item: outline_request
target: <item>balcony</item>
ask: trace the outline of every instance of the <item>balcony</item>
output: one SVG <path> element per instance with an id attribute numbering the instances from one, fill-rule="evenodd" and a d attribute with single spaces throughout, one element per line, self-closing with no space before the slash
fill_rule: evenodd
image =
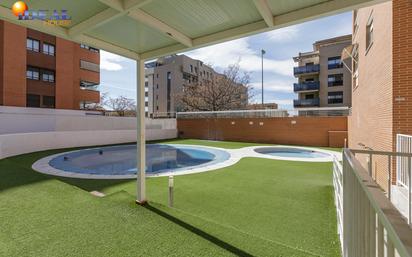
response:
<path id="1" fill-rule="evenodd" d="M 319 73 L 320 69 L 320 65 L 318 64 L 314 64 L 312 65 L 308 65 L 296 67 L 294 67 L 294 74 L 295 76 L 304 74 L 308 74 Z"/>
<path id="2" fill-rule="evenodd" d="M 294 92 L 312 91 L 318 91 L 320 87 L 320 82 L 318 81 L 307 81 L 309 82 L 295 83 L 294 84 Z"/>
<path id="3" fill-rule="evenodd" d="M 339 80 L 335 81 L 328 81 L 328 87 L 341 86 L 343 86 L 343 80 Z"/>
<path id="4" fill-rule="evenodd" d="M 295 108 L 304 107 L 318 107 L 320 104 L 320 99 L 318 98 L 315 98 L 311 99 L 304 99 L 294 100 L 294 106 Z"/>
<path id="5" fill-rule="evenodd" d="M 336 69 L 343 68 L 343 63 L 335 63 L 331 64 L 328 64 L 328 68 L 329 70 L 332 69 Z"/>

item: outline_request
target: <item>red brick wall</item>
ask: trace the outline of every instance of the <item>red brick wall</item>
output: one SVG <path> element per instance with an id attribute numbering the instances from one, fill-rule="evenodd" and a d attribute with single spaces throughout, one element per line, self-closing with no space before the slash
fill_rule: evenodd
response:
<path id="1" fill-rule="evenodd" d="M 73 43 L 64 39 L 56 38 L 56 108 L 61 109 L 72 109 L 73 107 L 74 91 L 73 87 L 75 76 L 73 63 L 74 47 Z"/>
<path id="2" fill-rule="evenodd" d="M 337 147 L 348 146 L 348 131 L 329 131 L 329 147 Z M 345 139 L 346 141 L 346 145 L 344 145 L 345 143 Z"/>
<path id="3" fill-rule="evenodd" d="M 17 106 L 26 107 L 26 28 L 6 22 L 3 22 L 3 48 L 0 57 L 3 58 L 3 104 L 9 106 Z"/>
<path id="4" fill-rule="evenodd" d="M 394 98 L 393 107 L 393 148 L 396 149 L 396 143 L 395 136 L 400 133 L 412 135 L 412 0 L 393 0 L 393 94 Z"/>
<path id="5" fill-rule="evenodd" d="M 177 123 L 179 134 L 181 138 L 189 138 L 215 140 L 254 142 L 312 146 L 330 146 L 331 144 L 335 147 L 343 147 L 344 139 L 341 132 L 334 135 L 330 135 L 330 131 L 347 131 L 347 117 L 296 117 L 294 118 L 244 118 L 231 119 L 227 118 L 215 119 L 178 119 Z"/>

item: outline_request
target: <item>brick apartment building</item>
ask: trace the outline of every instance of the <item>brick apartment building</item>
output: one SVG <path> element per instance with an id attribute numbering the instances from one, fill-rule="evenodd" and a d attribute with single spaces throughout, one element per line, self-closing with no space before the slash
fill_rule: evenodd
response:
<path id="1" fill-rule="evenodd" d="M 354 11 L 353 20 L 353 45 L 348 49 L 353 61 L 352 114 L 348 121 L 349 147 L 360 149 L 364 148 L 379 151 L 396 151 L 396 134 L 403 134 L 412 135 L 412 46 L 411 42 L 412 38 L 412 0 L 394 0 Z M 372 161 L 373 169 L 382 188 L 387 188 L 387 178 L 388 162 L 387 158 L 377 158 Z M 392 178 L 396 177 L 395 166 L 395 160 L 393 160 L 392 171 Z M 368 160 L 365 156 L 365 165 Z"/>
<path id="2" fill-rule="evenodd" d="M 298 66 L 294 68 L 294 74 L 299 82 L 294 84 L 294 92 L 298 94 L 298 99 L 294 101 L 294 108 L 323 107 L 338 107 L 351 105 L 351 74 L 344 66 L 341 60 L 341 54 L 343 49 L 351 44 L 351 35 L 347 35 L 318 41 L 313 44 L 313 51 L 301 53 L 297 56 L 293 58 Z M 347 65 L 351 65 L 349 61 Z"/>
<path id="3" fill-rule="evenodd" d="M 100 94 L 97 90 L 100 80 L 100 57 L 99 50 L 83 45 L 78 44 L 53 36 L 0 20 L 0 106 L 36 107 L 64 109 L 81 109 L 92 103 L 98 103 L 100 99 Z"/>

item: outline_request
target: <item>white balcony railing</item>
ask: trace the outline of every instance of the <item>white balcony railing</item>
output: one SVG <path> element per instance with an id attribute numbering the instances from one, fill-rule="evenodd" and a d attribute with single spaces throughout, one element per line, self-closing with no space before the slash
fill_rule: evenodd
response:
<path id="1" fill-rule="evenodd" d="M 193 119 L 216 118 L 270 118 L 293 117 L 308 117 L 315 116 L 319 117 L 328 116 L 349 116 L 351 111 L 348 107 L 320 107 L 315 108 L 310 108 L 288 109 L 271 109 L 249 110 L 239 110 L 217 111 L 188 112 L 177 112 L 177 119 Z"/>
<path id="2" fill-rule="evenodd" d="M 391 161 L 398 156 L 412 158 L 412 154 L 408 153 L 400 153 L 345 149 L 343 153 L 343 165 L 337 160 L 334 161 L 333 181 L 335 190 L 335 202 L 337 210 L 338 224 L 338 232 L 340 236 L 343 257 L 390 257 L 394 256 L 407 257 L 412 257 L 412 230 L 407 220 L 393 204 L 390 200 L 392 183 L 391 176 Z M 355 156 L 358 154 L 365 154 L 369 156 L 370 164 L 374 156 L 387 156 L 388 160 L 388 188 L 386 194 L 376 182 L 372 172 L 372 165 L 367 165 L 368 169 L 364 168 Z"/>

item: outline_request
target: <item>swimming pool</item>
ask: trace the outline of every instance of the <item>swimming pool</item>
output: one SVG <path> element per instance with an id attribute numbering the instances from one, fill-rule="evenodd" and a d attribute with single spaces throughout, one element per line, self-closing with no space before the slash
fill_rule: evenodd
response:
<path id="1" fill-rule="evenodd" d="M 316 158 L 330 158 L 331 154 L 323 152 L 307 149 L 288 147 L 261 147 L 263 148 L 258 148 L 254 149 L 254 151 L 260 154 L 268 155 L 273 156 L 279 157 L 294 158 L 313 159 Z"/>
<path id="2" fill-rule="evenodd" d="M 102 177 L 109 178 L 111 177 L 128 178 L 136 175 L 137 171 L 136 166 L 136 155 L 137 157 L 136 145 L 124 145 L 120 146 L 102 147 L 63 153 L 49 158 L 48 163 L 55 175 L 73 177 L 97 178 Z M 175 173 L 181 171 L 200 168 L 224 162 L 230 158 L 230 154 L 222 150 L 197 146 L 193 146 L 166 144 L 150 144 L 146 146 L 146 173 L 149 175 L 158 175 L 164 173 Z"/>

